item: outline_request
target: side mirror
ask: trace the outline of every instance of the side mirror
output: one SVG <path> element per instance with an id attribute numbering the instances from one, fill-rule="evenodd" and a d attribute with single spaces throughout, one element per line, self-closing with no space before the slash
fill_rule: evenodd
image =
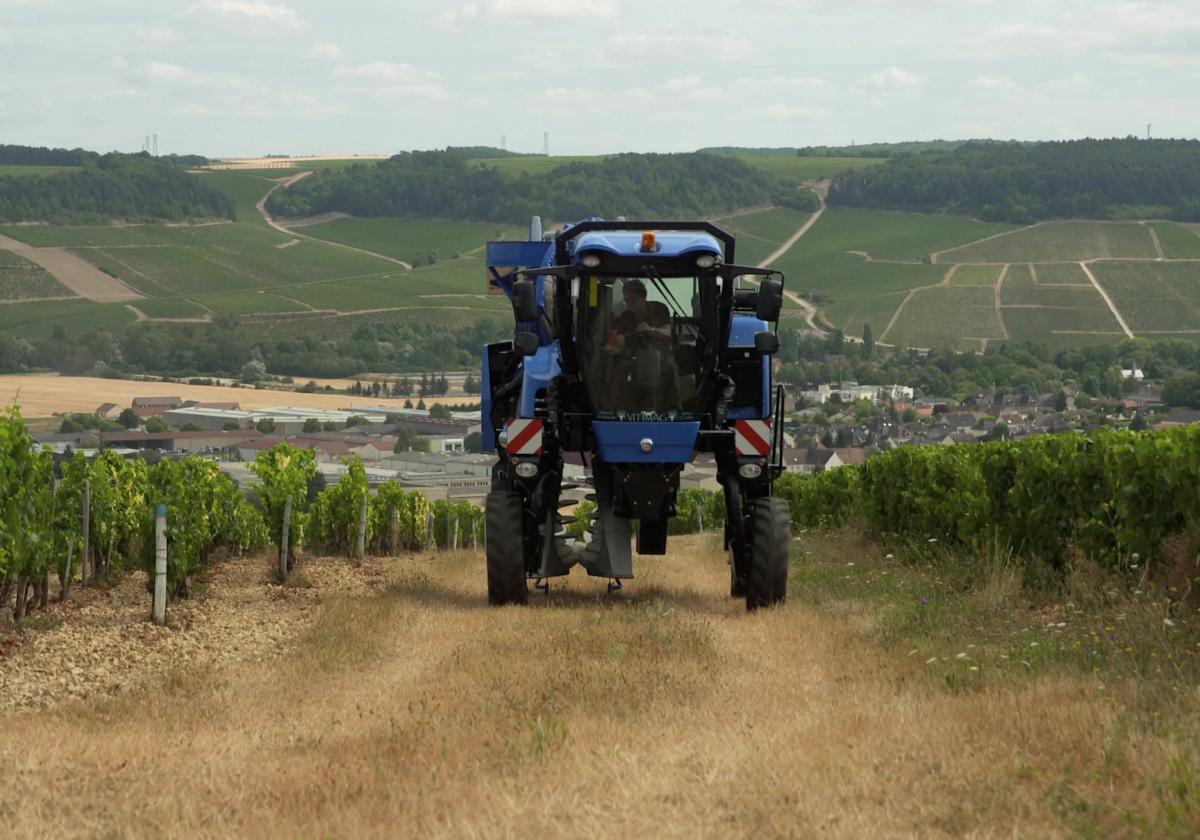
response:
<path id="1" fill-rule="evenodd" d="M 540 344 L 537 334 L 526 331 L 520 331 L 515 334 L 513 345 L 515 350 L 520 354 L 524 356 L 531 356 L 535 354 L 539 348 Z"/>
<path id="2" fill-rule="evenodd" d="M 533 282 L 527 279 L 519 279 L 513 283 L 512 302 L 516 319 L 520 321 L 534 321 L 538 319 L 539 313 L 535 288 Z"/>
<path id="3" fill-rule="evenodd" d="M 773 355 L 779 351 L 780 343 L 777 335 L 770 332 L 759 332 L 755 334 L 754 344 L 756 352 L 761 355 L 768 356 Z"/>
<path id="4" fill-rule="evenodd" d="M 775 322 L 779 320 L 782 304 L 782 297 L 783 287 L 781 282 L 773 278 L 764 278 L 760 284 L 756 307 L 756 315 L 758 319 L 769 322 Z"/>

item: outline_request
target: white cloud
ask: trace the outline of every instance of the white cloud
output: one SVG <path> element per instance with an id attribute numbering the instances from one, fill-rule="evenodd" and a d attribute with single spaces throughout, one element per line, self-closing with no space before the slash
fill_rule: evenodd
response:
<path id="1" fill-rule="evenodd" d="M 335 61 L 341 59 L 341 51 L 337 44 L 329 42 L 322 42 L 314 45 L 307 53 L 308 57 L 316 59 L 332 60 Z"/>
<path id="2" fill-rule="evenodd" d="M 907 91 L 912 90 L 920 86 L 920 80 L 915 76 L 896 66 L 889 66 L 866 77 L 862 83 L 867 87 L 879 91 L 890 92 Z"/>
<path id="3" fill-rule="evenodd" d="M 416 68 L 409 64 L 380 61 L 375 61 L 352 66 L 340 65 L 334 71 L 335 77 L 390 83 L 420 81 L 436 78 L 436 75 Z"/>
<path id="4" fill-rule="evenodd" d="M 333 71 L 336 78 L 360 82 L 370 87 L 373 94 L 382 97 L 441 99 L 446 97 L 446 91 L 435 81 L 440 77 L 436 74 L 416 68 L 407 64 L 382 61 L 375 61 L 353 66 L 340 65 Z"/>
<path id="5" fill-rule="evenodd" d="M 701 80 L 698 76 L 692 75 L 687 76 L 672 78 L 665 81 L 661 87 L 668 92 L 678 92 L 695 89 L 702 84 Z"/>
<path id="6" fill-rule="evenodd" d="M 726 61 L 748 58 L 752 55 L 753 45 L 749 39 L 733 37 L 716 37 L 703 35 L 666 32 L 625 32 L 613 36 L 609 41 L 606 51 L 608 60 L 618 62 L 631 59 L 663 59 L 696 58 L 708 60 L 716 59 Z"/>
<path id="7" fill-rule="evenodd" d="M 576 0 L 565 2 L 558 0 L 483 0 L 483 2 L 469 2 L 440 13 L 438 21 L 441 28 L 455 30 L 462 24 L 484 18 L 495 19 L 532 20 L 570 20 L 616 18 L 620 12 L 620 3 L 616 0 Z"/>
<path id="8" fill-rule="evenodd" d="M 828 113 L 825 109 L 800 106 L 793 106 L 780 103 L 774 103 L 764 108 L 763 113 L 768 117 L 778 120 L 794 121 L 798 120 L 811 121 L 820 121 L 826 119 Z"/>
<path id="9" fill-rule="evenodd" d="M 187 8 L 183 15 L 195 18 L 217 21 L 227 28 L 245 29 L 249 27 L 258 31 L 272 31 L 283 32 L 300 30 L 306 26 L 296 11 L 284 3 L 265 0 L 200 0 Z"/>
<path id="10" fill-rule="evenodd" d="M 327 115 L 345 112 L 345 107 L 341 105 L 333 105 L 325 103 L 309 93 L 301 92 L 285 92 L 274 98 L 274 102 L 283 105 L 287 111 L 304 115 Z"/>
<path id="11" fill-rule="evenodd" d="M 115 68 L 120 69 L 126 68 L 128 65 L 128 61 L 120 54 L 115 54 L 110 60 L 110 65 Z"/>
<path id="12" fill-rule="evenodd" d="M 0 45 L 10 45 L 16 42 L 15 37 L 9 29 L 2 25 L 0 25 Z"/>
<path id="13" fill-rule="evenodd" d="M 179 40 L 178 33 L 173 29 L 166 27 L 140 27 L 135 30 L 135 36 L 136 40 L 158 44 L 166 44 L 173 43 Z"/>
<path id="14" fill-rule="evenodd" d="M 216 115 L 216 111 L 209 106 L 196 103 L 189 103 L 179 106 L 174 109 L 174 113 L 186 116 L 211 116 Z"/>
<path id="15" fill-rule="evenodd" d="M 1003 75 L 982 75 L 972 78 L 967 82 L 967 86 L 974 91 L 991 94 L 1000 93 L 1016 93 L 1021 90 L 1020 86 L 1007 76 Z"/>
<path id="16" fill-rule="evenodd" d="M 620 11 L 619 0 L 571 0 L 567 3 L 560 0 L 492 0 L 486 5 L 493 16 L 515 18 L 553 18 L 566 19 L 615 17 Z"/>
<path id="17" fill-rule="evenodd" d="M 191 75 L 188 70 L 180 66 L 164 62 L 153 61 L 143 66 L 142 73 L 148 80 L 158 82 L 178 82 L 188 80 Z"/>

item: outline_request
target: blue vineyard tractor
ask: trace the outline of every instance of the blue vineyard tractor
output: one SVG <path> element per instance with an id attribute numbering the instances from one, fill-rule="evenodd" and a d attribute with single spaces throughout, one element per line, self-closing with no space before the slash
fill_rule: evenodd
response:
<path id="1" fill-rule="evenodd" d="M 584 220 L 547 236 L 535 216 L 528 241 L 489 242 L 487 249 L 489 285 L 510 297 L 516 322 L 513 340 L 485 346 L 482 369 L 482 435 L 484 448 L 498 453 L 486 506 L 486 554 L 489 601 L 493 604 L 526 603 L 529 580 L 538 586 L 578 565 L 616 588 L 633 575 L 631 541 L 642 555 L 664 554 L 683 467 L 699 453 L 709 453 L 716 464 L 726 508 L 724 542 L 730 554 L 731 593 L 753 610 L 785 600 L 791 524 L 786 500 L 772 496 L 772 483 L 782 471 L 782 387 L 772 387 L 771 357 L 780 347 L 775 330 L 782 306 L 783 276 L 777 271 L 734 264 L 735 238 L 711 223 Z M 568 539 L 563 527 L 573 521 L 562 475 L 567 462 L 586 465 L 594 503 L 584 540 Z"/>

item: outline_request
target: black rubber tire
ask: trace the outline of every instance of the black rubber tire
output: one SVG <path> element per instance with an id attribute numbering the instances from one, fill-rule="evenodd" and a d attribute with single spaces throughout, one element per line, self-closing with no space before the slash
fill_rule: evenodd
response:
<path id="1" fill-rule="evenodd" d="M 750 502 L 749 519 L 751 550 L 751 562 L 745 590 L 747 609 L 751 611 L 785 602 L 789 565 L 788 554 L 790 543 L 790 512 L 786 500 L 776 497 L 767 497 Z"/>
<path id="2" fill-rule="evenodd" d="M 493 605 L 526 604 L 528 596 L 526 578 L 522 524 L 524 520 L 523 499 L 519 492 L 511 490 L 494 490 L 487 495 L 485 506 L 486 536 L 486 554 L 489 603 Z"/>

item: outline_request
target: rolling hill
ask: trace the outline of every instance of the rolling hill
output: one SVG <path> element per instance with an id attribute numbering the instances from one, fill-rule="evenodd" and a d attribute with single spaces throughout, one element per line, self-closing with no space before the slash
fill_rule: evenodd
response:
<path id="1" fill-rule="evenodd" d="M 502 333 L 508 302 L 486 292 L 482 248 L 487 239 L 523 237 L 522 227 L 500 223 L 388 217 L 329 217 L 270 222 L 258 208 L 270 192 L 288 190 L 281 182 L 311 169 L 339 169 L 356 161 L 289 162 L 288 167 L 257 170 L 198 170 L 201 181 L 229 198 L 237 220 L 197 224 L 73 225 L 0 225 L 0 234 L 38 251 L 0 250 L 0 331 L 37 340 L 59 331 L 122 330 L 134 324 L 202 323 L 231 318 L 264 337 L 350 335 L 364 322 L 467 324 L 493 318 Z M 858 336 L 868 323 L 880 344 L 984 350 L 1006 341 L 1035 341 L 1059 348 L 1109 342 L 1131 335 L 1196 337 L 1200 332 L 1200 227 L 1169 221 L 1051 221 L 1025 226 L 976 220 L 962 216 L 834 207 L 773 264 L 788 276 L 788 288 L 818 305 L 818 324 Z M 716 218 L 738 238 L 738 262 L 758 262 L 777 249 L 810 217 L 803 210 L 752 207 Z M 78 296 L 29 257 L 62 249 L 141 298 L 103 305 Z M 742 161 L 798 184 L 843 164 L 874 169 L 881 159 L 746 153 Z M 573 161 L 533 155 L 479 159 L 513 178 Z M 44 164 L 28 167 L 38 178 L 57 177 Z"/>

